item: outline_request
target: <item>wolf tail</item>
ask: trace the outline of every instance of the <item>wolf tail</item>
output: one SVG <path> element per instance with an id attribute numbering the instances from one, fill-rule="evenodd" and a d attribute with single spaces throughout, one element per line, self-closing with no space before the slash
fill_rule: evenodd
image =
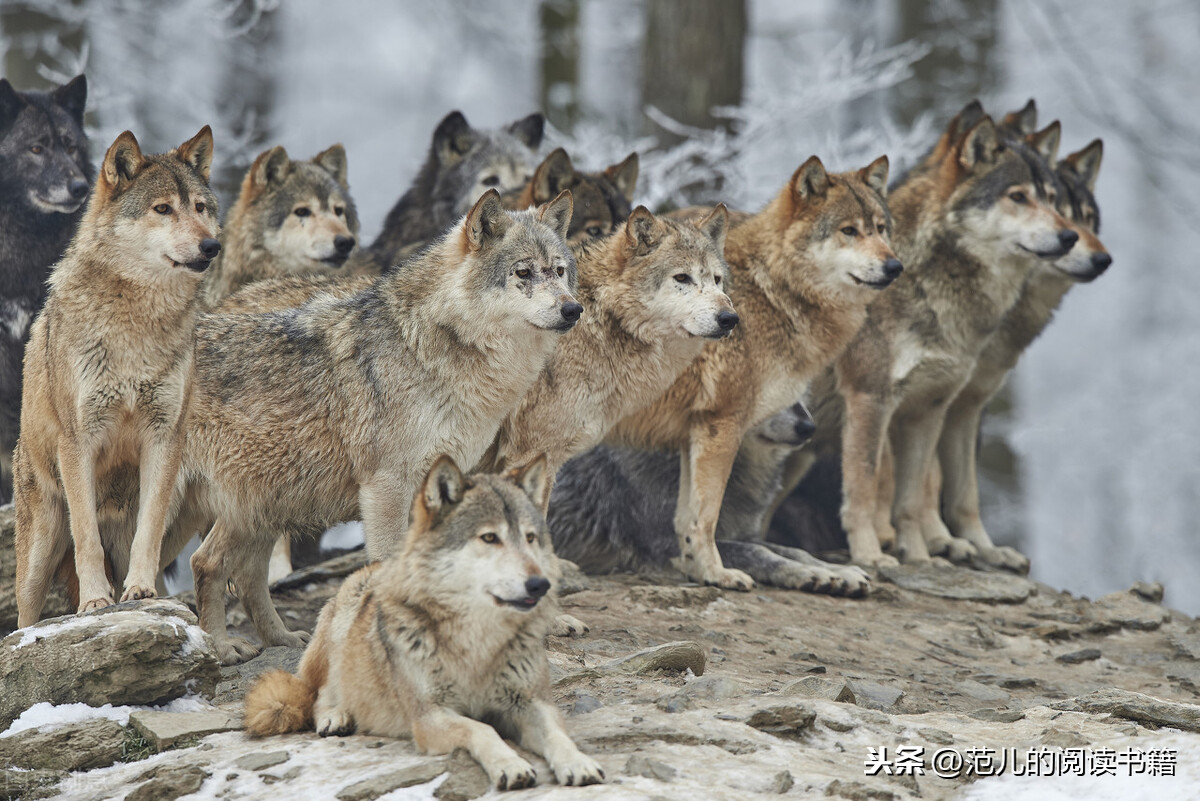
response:
<path id="1" fill-rule="evenodd" d="M 303 730 L 313 725 L 312 712 L 315 699 L 315 690 L 299 677 L 283 670 L 273 670 L 262 675 L 247 694 L 245 701 L 245 729 L 252 736 L 274 735 Z"/>

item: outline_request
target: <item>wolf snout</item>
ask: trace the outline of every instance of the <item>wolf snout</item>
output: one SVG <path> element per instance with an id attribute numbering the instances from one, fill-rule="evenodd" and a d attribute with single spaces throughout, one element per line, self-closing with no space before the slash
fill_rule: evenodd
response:
<path id="1" fill-rule="evenodd" d="M 583 311 L 583 306 L 579 303 L 573 300 L 562 303 L 561 310 L 561 315 L 565 321 L 572 324 L 578 321 Z"/>
<path id="2" fill-rule="evenodd" d="M 68 191 L 72 198 L 77 200 L 81 200 L 88 194 L 89 186 L 87 182 L 81 178 L 71 180 L 68 186 Z"/>
<path id="3" fill-rule="evenodd" d="M 525 589 L 529 597 L 536 599 L 540 599 L 546 595 L 551 586 L 551 582 L 544 576 L 532 576 L 525 581 Z"/>
<path id="4" fill-rule="evenodd" d="M 357 242 L 354 236 L 339 235 L 334 238 L 334 246 L 335 250 L 339 256 L 347 256 L 352 250 Z"/>
<path id="5" fill-rule="evenodd" d="M 898 277 L 903 271 L 903 264 L 898 258 L 889 258 L 883 263 L 882 268 L 885 277 L 890 281 Z"/>
<path id="6" fill-rule="evenodd" d="M 731 331 L 738 323 L 740 319 L 737 313 L 728 309 L 724 309 L 716 314 L 716 322 L 721 331 L 727 333 Z"/>
<path id="7" fill-rule="evenodd" d="M 209 237 L 202 240 L 199 244 L 199 250 L 206 260 L 210 260 L 216 257 L 219 253 L 221 249 L 221 244 L 217 239 Z"/>

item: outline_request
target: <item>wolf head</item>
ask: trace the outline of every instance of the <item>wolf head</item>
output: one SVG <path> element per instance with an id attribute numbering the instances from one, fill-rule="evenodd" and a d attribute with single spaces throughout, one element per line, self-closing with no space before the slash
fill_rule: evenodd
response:
<path id="1" fill-rule="evenodd" d="M 7 79 L 0 79 L 0 197 L 42 214 L 69 214 L 75 212 L 86 200 L 94 175 L 88 156 L 83 121 L 87 91 L 86 78 L 82 75 L 50 92 L 17 92 Z"/>
<path id="2" fill-rule="evenodd" d="M 774 445 L 791 450 L 801 447 L 811 439 L 816 430 L 816 425 L 809 411 L 802 402 L 797 402 L 760 423 L 752 429 L 750 435 L 769 445 Z"/>
<path id="3" fill-rule="evenodd" d="M 245 177 L 235 213 L 230 214 L 227 233 L 232 236 L 234 225 L 247 228 L 249 234 L 281 263 L 298 272 L 309 272 L 328 267 L 338 268 L 343 265 L 356 246 L 359 223 L 355 206 L 348 190 L 346 152 L 338 143 L 308 161 L 292 161 L 283 146 L 277 146 L 259 155 Z"/>
<path id="4" fill-rule="evenodd" d="M 430 155 L 430 159 L 436 166 L 432 197 L 435 203 L 450 202 L 456 216 L 466 213 L 483 193 L 490 189 L 506 192 L 522 188 L 530 178 L 534 153 L 542 141 L 544 120 L 541 114 L 533 114 L 503 128 L 490 130 L 472 128 L 460 111 L 454 111 L 441 121 L 434 132 Z"/>
<path id="5" fill-rule="evenodd" d="M 629 218 L 639 170 L 638 156 L 635 152 L 618 164 L 611 165 L 601 172 L 591 173 L 576 170 L 565 150 L 558 147 L 534 171 L 532 178 L 520 196 L 525 205 L 540 205 L 548 202 L 563 191 L 571 190 L 574 201 L 574 210 L 567 238 L 570 243 L 575 243 L 606 236 L 614 231 Z"/>
<path id="6" fill-rule="evenodd" d="M 723 255 L 728 219 L 727 209 L 722 203 L 700 221 L 682 222 L 654 216 L 643 205 L 636 208 L 626 221 L 623 232 L 615 235 L 613 245 L 620 249 L 618 274 L 600 291 L 610 295 L 619 294 L 622 300 L 613 304 L 615 308 L 633 302 L 638 310 L 623 315 L 625 321 L 648 336 L 659 337 L 665 332 L 716 339 L 727 336 L 737 324 L 739 319 L 726 292 L 729 274 Z"/>
<path id="7" fill-rule="evenodd" d="M 552 480 L 544 456 L 502 475 L 464 475 L 450 457 L 441 455 L 433 465 L 414 499 L 411 527 L 400 559 L 429 599 L 445 607 L 461 611 L 491 610 L 498 615 L 529 614 L 547 594 L 559 575 L 544 514 L 549 498 Z"/>
<path id="8" fill-rule="evenodd" d="M 1065 257 L 1055 262 L 1055 267 L 1081 282 L 1088 282 L 1102 275 L 1112 263 L 1112 257 L 1099 239 L 1100 217 L 1094 193 L 1095 185 L 1103 154 L 1103 142 L 1097 138 L 1084 148 L 1058 162 L 1055 170 L 1062 187 L 1059 197 L 1059 210 L 1070 222 L 1081 239 Z"/>
<path id="9" fill-rule="evenodd" d="M 451 235 L 458 239 L 464 265 L 465 292 L 484 326 L 513 324 L 560 332 L 570 330 L 584 310 L 574 297 L 578 282 L 576 261 L 564 241 L 572 213 L 572 195 L 566 191 L 540 209 L 516 212 L 503 209 L 498 191 L 491 189 L 483 195 Z"/>
<path id="10" fill-rule="evenodd" d="M 208 185 L 214 140 L 207 124 L 196 136 L 166 154 L 143 154 L 134 135 L 127 131 L 118 136 L 106 153 L 93 195 L 81 226 L 98 246 L 117 257 L 120 270 L 137 279 L 153 279 L 181 271 L 195 273 L 203 272 L 220 250 L 217 198 Z"/>
<path id="11" fill-rule="evenodd" d="M 819 158 L 813 156 L 800 166 L 770 207 L 784 253 L 803 253 L 820 267 L 815 279 L 831 291 L 858 291 L 859 287 L 877 290 L 886 287 L 902 272 L 903 267 L 890 246 L 892 219 L 886 202 L 888 159 L 884 155 L 858 171 L 828 174 Z"/>

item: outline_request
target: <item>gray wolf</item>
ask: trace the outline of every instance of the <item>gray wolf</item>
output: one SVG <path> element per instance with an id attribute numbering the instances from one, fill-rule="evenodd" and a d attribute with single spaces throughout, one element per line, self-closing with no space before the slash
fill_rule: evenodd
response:
<path id="1" fill-rule="evenodd" d="M 18 436 L 22 380 L 22 361 L 30 324 L 43 306 L 50 267 L 61 258 L 82 217 L 84 204 L 95 174 L 88 157 L 88 141 L 82 126 L 87 94 L 86 78 L 82 75 L 49 92 L 17 92 L 6 79 L 0 79 L 0 231 L 4 232 L 0 240 L 0 504 L 11 498 L 11 456 Z"/>
<path id="2" fill-rule="evenodd" d="M 473 128 L 460 111 L 454 111 L 445 117 L 435 129 L 428 155 L 412 185 L 397 202 L 386 217 L 382 231 L 369 250 L 382 269 L 395 265 L 427 243 L 441 236 L 486 191 L 493 188 L 502 193 L 522 188 L 531 176 L 535 153 L 543 138 L 544 120 L 542 114 L 532 114 L 503 128 L 491 130 Z"/>
<path id="3" fill-rule="evenodd" d="M 46 305 L 33 325 L 25 365 L 20 438 L 14 461 L 18 611 L 20 627 L 37 621 L 50 580 L 72 544 L 81 612 L 112 604 L 114 595 L 104 569 L 107 556 L 124 600 L 154 597 L 162 560 L 162 539 L 176 487 L 193 379 L 194 328 L 199 311 L 202 273 L 220 250 L 217 200 L 208 183 L 213 149 L 212 133 L 206 125 L 196 136 L 164 155 L 143 154 L 132 132 L 122 133 L 106 152 L 92 197 L 73 242 L 52 272 Z"/>
<path id="4" fill-rule="evenodd" d="M 277 670 L 262 676 L 246 696 L 246 730 L 259 736 L 314 728 L 321 737 L 354 733 L 413 738 L 420 751 L 441 755 L 462 747 L 482 766 L 497 790 L 531 787 L 537 780 L 535 769 L 500 738 L 505 735 L 545 758 L 561 785 L 584 785 L 602 782 L 605 772 L 574 745 L 550 696 L 549 666 L 543 642 L 554 614 L 553 584 L 558 578 L 546 523 L 540 511 L 550 490 L 550 474 L 543 459 L 502 476 L 462 474 L 452 459 L 442 456 L 434 464 L 413 502 L 412 521 L 403 550 L 350 576 L 324 608 L 296 675 Z"/>
<path id="5" fill-rule="evenodd" d="M 551 498 L 548 518 L 558 556 L 577 562 L 586 572 L 597 573 L 664 566 L 680 555 L 673 525 L 672 499 L 678 495 L 678 458 L 668 454 L 600 446 L 567 462 L 559 472 Z M 815 426 L 806 408 L 798 402 L 752 428 L 738 452 L 725 491 L 716 530 L 716 544 L 724 565 L 747 572 L 756 582 L 779 587 L 852 596 L 864 595 L 870 587 L 866 574 L 857 567 L 826 564 L 798 549 L 754 541 L 767 524 L 764 519 L 780 488 L 787 455 L 811 439 Z"/>
<path id="6" fill-rule="evenodd" d="M 183 465 L 188 490 L 172 537 L 186 539 L 188 532 L 213 526 L 191 560 L 202 627 L 212 635 L 223 662 L 254 652 L 249 644 L 226 636 L 223 591 L 231 575 L 264 644 L 300 645 L 306 637 L 286 630 L 268 595 L 267 568 L 272 545 L 282 534 L 318 533 L 339 520 L 363 519 L 369 557 L 376 561 L 395 551 L 401 541 L 414 493 L 433 460 L 444 452 L 461 464 L 475 464 L 491 444 L 501 423 L 535 382 L 562 335 L 572 328 L 584 310 L 574 297 L 577 279 L 576 261 L 562 239 L 572 212 L 569 192 L 537 211 L 505 212 L 495 189 L 484 194 L 459 225 L 401 269 L 387 272 L 356 291 L 317 292 L 302 306 L 280 308 L 267 301 L 265 311 L 205 314 L 197 328 L 196 382 Z"/>
<path id="7" fill-rule="evenodd" d="M 610 166 L 600 172 L 577 171 L 565 149 L 556 148 L 537 167 L 524 188 L 505 197 L 506 207 L 524 209 L 547 203 L 562 191 L 571 190 L 575 205 L 568 242 L 573 244 L 606 236 L 616 231 L 630 217 L 639 169 L 638 153 L 632 153 L 621 162 Z"/>
<path id="8" fill-rule="evenodd" d="M 293 161 L 281 145 L 272 148 L 259 155 L 245 176 L 240 193 L 225 219 L 222 253 L 212 265 L 207 280 L 208 303 L 215 304 L 244 285 L 267 278 L 339 271 L 355 251 L 359 227 L 357 211 L 348 188 L 346 150 L 338 143 L 308 161 Z"/>
<path id="9" fill-rule="evenodd" d="M 726 483 L 745 434 L 757 424 L 797 402 L 812 377 L 837 356 L 862 325 L 868 303 L 904 269 L 889 246 L 891 218 L 885 198 L 888 166 L 886 156 L 855 172 L 829 174 L 815 156 L 803 164 L 765 209 L 728 230 L 725 254 L 732 275 L 728 292 L 742 321 L 726 341 L 706 344 L 702 354 L 657 401 L 614 426 L 606 440 L 641 450 L 664 450 L 680 452 L 680 489 L 674 522 L 681 554 L 675 565 L 690 579 L 733 589 L 750 590 L 754 581 L 743 571 L 724 567 L 715 542 L 715 531 Z"/>

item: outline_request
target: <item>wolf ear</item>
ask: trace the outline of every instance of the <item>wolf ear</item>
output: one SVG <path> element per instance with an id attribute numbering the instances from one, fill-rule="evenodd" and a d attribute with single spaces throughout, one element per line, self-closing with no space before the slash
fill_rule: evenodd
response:
<path id="1" fill-rule="evenodd" d="M 0 79 L 0 131 L 7 129 L 15 120 L 22 108 L 27 104 L 7 79 Z"/>
<path id="2" fill-rule="evenodd" d="M 507 130 L 531 150 L 536 150 L 540 145 L 543 139 L 545 118 L 541 113 L 534 113 L 509 125 Z"/>
<path id="3" fill-rule="evenodd" d="M 52 101 L 68 112 L 77 123 L 82 127 L 87 97 L 87 83 L 85 75 L 81 74 L 53 91 L 50 96 Z"/>
<path id="4" fill-rule="evenodd" d="M 478 252 L 491 240 L 503 236 L 512 222 L 504 210 L 497 190 L 493 188 L 483 194 L 468 213 L 465 220 L 464 227 L 470 252 Z"/>
<path id="5" fill-rule="evenodd" d="M 442 120 L 435 130 L 433 137 L 433 150 L 440 162 L 446 165 L 452 164 L 460 160 L 462 156 L 469 151 L 475 139 L 475 133 L 462 113 L 458 111 L 453 111 Z"/>
<path id="6" fill-rule="evenodd" d="M 637 254 L 644 254 L 655 248 L 659 241 L 659 222 L 645 206 L 638 205 L 631 213 L 625 224 L 625 235 L 630 246 Z"/>
<path id="7" fill-rule="evenodd" d="M 632 203 L 636 188 L 639 171 L 639 156 L 635 151 L 618 164 L 609 166 L 604 172 L 605 177 L 612 181 L 615 186 L 628 201 Z"/>
<path id="8" fill-rule="evenodd" d="M 210 126 L 206 125 L 193 137 L 178 148 L 178 157 L 195 168 L 207 185 L 209 181 L 211 164 L 213 155 L 213 136 Z"/>
<path id="9" fill-rule="evenodd" d="M 538 213 L 538 219 L 557 233 L 562 240 L 567 238 L 573 213 L 573 196 L 570 190 L 563 190 L 553 201 L 541 207 Z"/>
<path id="10" fill-rule="evenodd" d="M 1030 98 L 1025 106 L 1019 110 L 1006 114 L 1001 121 L 1001 126 L 1024 136 L 1031 134 L 1036 130 L 1038 113 L 1035 100 Z"/>
<path id="11" fill-rule="evenodd" d="M 1026 139 L 1027 144 L 1046 160 L 1052 168 L 1056 163 L 1061 136 L 1061 125 L 1057 119 L 1042 130 L 1028 135 Z"/>
<path id="12" fill-rule="evenodd" d="M 883 197 L 887 196 L 887 184 L 889 173 L 889 156 L 883 155 L 859 171 L 859 178 Z"/>
<path id="13" fill-rule="evenodd" d="M 801 203 L 809 203 L 824 196 L 830 185 L 829 177 L 820 159 L 814 155 L 798 168 L 791 179 L 791 185 L 794 198 Z"/>
<path id="14" fill-rule="evenodd" d="M 978 99 L 973 99 L 950 121 L 946 132 L 951 142 L 955 141 L 964 133 L 976 125 L 985 115 L 984 109 Z"/>
<path id="15" fill-rule="evenodd" d="M 545 514 L 548 506 L 552 484 L 552 478 L 549 468 L 546 454 L 541 453 L 524 466 L 516 468 L 508 472 L 506 477 L 523 490 L 537 508 Z"/>
<path id="16" fill-rule="evenodd" d="M 718 203 L 710 213 L 695 223 L 696 227 L 713 242 L 719 254 L 724 255 L 725 242 L 729 218 L 727 208 L 724 203 Z"/>
<path id="17" fill-rule="evenodd" d="M 1101 165 L 1103 153 L 1103 142 L 1098 137 L 1082 149 L 1066 157 L 1065 161 L 1067 166 L 1077 174 L 1088 190 L 1094 193 L 1099 170 Z"/>
<path id="18" fill-rule="evenodd" d="M 414 510 L 414 519 L 430 521 L 435 520 L 461 501 L 465 491 L 465 479 L 460 469 L 451 457 L 443 454 L 434 463 L 428 473 L 416 498 L 419 508 Z"/>
<path id="19" fill-rule="evenodd" d="M 994 162 L 1001 146 L 996 128 L 990 117 L 985 117 L 967 132 L 958 145 L 958 161 L 963 168 L 970 170 L 981 164 L 990 164 Z"/>
<path id="20" fill-rule="evenodd" d="M 132 180 L 141 169 L 145 162 L 141 149 L 134 135 L 129 130 L 121 133 L 109 148 L 102 163 L 101 173 L 107 184 L 112 188 L 116 188 L 124 181 Z"/>
<path id="21" fill-rule="evenodd" d="M 283 146 L 276 146 L 258 155 L 250 171 L 252 184 L 259 189 L 278 184 L 285 179 L 290 167 L 290 159 L 286 150 Z"/>
<path id="22" fill-rule="evenodd" d="M 547 202 L 572 185 L 575 178 L 575 171 L 569 156 L 563 148 L 559 147 L 550 153 L 536 168 L 532 180 L 532 191 L 534 203 L 539 205 Z"/>
<path id="23" fill-rule="evenodd" d="M 347 158 L 344 146 L 340 143 L 332 146 L 314 157 L 313 161 L 330 174 L 343 189 L 348 189 L 347 172 Z"/>

